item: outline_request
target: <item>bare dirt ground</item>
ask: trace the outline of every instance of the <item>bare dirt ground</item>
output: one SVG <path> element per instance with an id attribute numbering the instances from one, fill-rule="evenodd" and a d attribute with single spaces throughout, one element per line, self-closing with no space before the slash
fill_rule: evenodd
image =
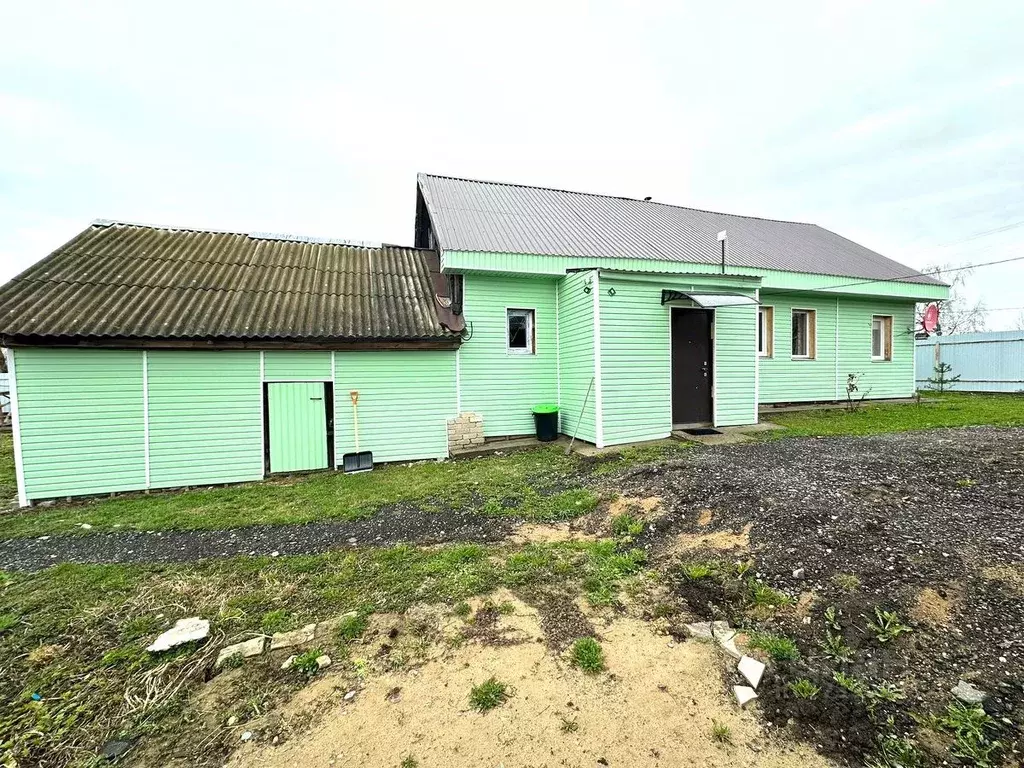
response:
<path id="1" fill-rule="evenodd" d="M 753 560 L 752 576 L 799 601 L 794 610 L 752 613 L 748 598 L 738 599 L 735 579 L 674 579 L 673 591 L 681 609 L 710 618 L 726 618 L 797 639 L 801 659 L 776 666 L 783 673 L 774 686 L 770 678 L 759 706 L 767 719 L 781 725 L 793 719 L 798 730 L 833 754 L 852 758 L 871 750 L 881 722 L 891 715 L 897 732 L 922 735 L 914 714 L 943 712 L 951 701 L 950 690 L 962 678 L 989 693 L 984 708 L 993 718 L 1011 763 L 1020 755 L 1024 691 L 1024 429 L 970 428 L 866 437 L 787 440 L 706 450 L 664 466 L 637 468 L 619 481 L 625 494 L 661 496 L 668 511 L 661 524 L 638 538 L 670 574 L 676 562 Z M 904 699 L 881 707 L 870 719 L 865 702 L 833 682 L 837 670 L 870 684 L 897 684 Z M 891 641 L 879 642 L 868 622 L 876 621 L 875 608 L 894 611 L 910 631 Z M 812 705 L 788 694 L 782 680 L 806 677 L 823 689 Z M 825 658 L 822 646 L 829 633 L 840 636 L 853 653 L 846 664 Z M 937 762 L 952 759 L 940 737 L 933 756 Z M 838 628 L 830 626 L 823 612 L 833 607 Z"/>
<path id="2" fill-rule="evenodd" d="M 591 676 L 571 667 L 563 656 L 550 651 L 538 611 L 509 595 L 494 595 L 507 606 L 489 633 L 452 650 L 436 643 L 421 666 L 393 671 L 352 683 L 356 695 L 346 702 L 347 685 L 330 676 L 308 687 L 281 712 L 282 721 L 317 722 L 307 733 L 277 746 L 243 746 L 228 765 L 251 766 L 333 765 L 393 768 L 409 758 L 424 766 L 671 766 L 697 764 L 713 766 L 761 766 L 791 768 L 829 765 L 810 748 L 770 738 L 755 716 L 737 709 L 725 693 L 721 655 L 711 646 L 695 642 L 679 643 L 653 632 L 649 623 L 622 615 L 594 619 L 595 631 L 605 652 L 608 670 Z M 493 675 L 513 686 L 509 702 L 483 714 L 470 708 L 469 690 Z M 716 743 L 711 734 L 715 722 L 729 728 L 729 743 Z M 437 641 L 436 627 L 425 634 Z"/>

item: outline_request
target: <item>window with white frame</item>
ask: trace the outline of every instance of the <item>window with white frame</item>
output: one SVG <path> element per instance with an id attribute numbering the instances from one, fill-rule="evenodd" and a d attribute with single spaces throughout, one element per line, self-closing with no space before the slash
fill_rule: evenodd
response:
<path id="1" fill-rule="evenodd" d="M 792 309 L 792 357 L 796 359 L 812 359 L 815 354 L 816 314 L 814 310 L 798 309 Z"/>
<path id="2" fill-rule="evenodd" d="M 892 359 L 892 316 L 874 316 L 872 320 L 871 341 L 871 358 L 875 361 L 884 361 Z"/>
<path id="3" fill-rule="evenodd" d="M 774 314 L 773 307 L 769 306 L 763 306 L 758 308 L 758 335 L 757 348 L 759 357 L 772 357 L 773 353 L 774 322 Z"/>
<path id="4" fill-rule="evenodd" d="M 535 311 L 531 309 L 511 309 L 507 310 L 507 353 L 512 354 L 535 354 Z"/>

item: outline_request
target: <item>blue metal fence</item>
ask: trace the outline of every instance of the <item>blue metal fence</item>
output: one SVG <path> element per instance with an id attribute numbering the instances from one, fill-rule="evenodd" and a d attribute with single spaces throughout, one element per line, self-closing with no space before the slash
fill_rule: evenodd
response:
<path id="1" fill-rule="evenodd" d="M 916 341 L 915 357 L 916 381 L 919 389 L 927 389 L 933 386 L 926 380 L 934 375 L 934 368 L 940 361 L 953 367 L 948 376 L 961 376 L 960 381 L 948 388 L 963 391 L 992 392 L 1013 392 L 1024 391 L 1024 331 L 1002 331 L 996 332 L 968 333 L 950 336 L 936 336 Z"/>

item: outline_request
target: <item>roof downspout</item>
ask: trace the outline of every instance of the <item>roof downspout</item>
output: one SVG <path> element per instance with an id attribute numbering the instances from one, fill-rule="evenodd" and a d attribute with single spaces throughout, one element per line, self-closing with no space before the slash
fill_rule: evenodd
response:
<path id="1" fill-rule="evenodd" d="M 835 371 L 836 399 L 838 402 L 841 398 L 840 391 L 840 359 L 839 355 L 840 349 L 840 300 L 837 295 L 836 300 L 835 333 Z"/>
<path id="2" fill-rule="evenodd" d="M 726 275 L 726 265 L 728 242 L 727 235 L 727 231 L 724 230 L 719 232 L 717 238 L 721 245 L 721 273 Z"/>
<path id="3" fill-rule="evenodd" d="M 595 443 L 598 448 L 604 448 L 603 423 L 603 406 L 601 364 L 601 338 L 599 273 L 596 269 L 593 273 L 592 287 L 593 305 L 594 349 L 594 386 L 595 408 Z"/>

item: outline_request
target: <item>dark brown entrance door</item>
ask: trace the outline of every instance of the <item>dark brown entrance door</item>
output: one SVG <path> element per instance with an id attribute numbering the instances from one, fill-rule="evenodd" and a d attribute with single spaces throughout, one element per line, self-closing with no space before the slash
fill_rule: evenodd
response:
<path id="1" fill-rule="evenodd" d="M 673 424 L 688 424 L 712 421 L 712 349 L 711 338 L 712 312 L 707 310 L 673 308 L 671 322 L 672 410 Z"/>

